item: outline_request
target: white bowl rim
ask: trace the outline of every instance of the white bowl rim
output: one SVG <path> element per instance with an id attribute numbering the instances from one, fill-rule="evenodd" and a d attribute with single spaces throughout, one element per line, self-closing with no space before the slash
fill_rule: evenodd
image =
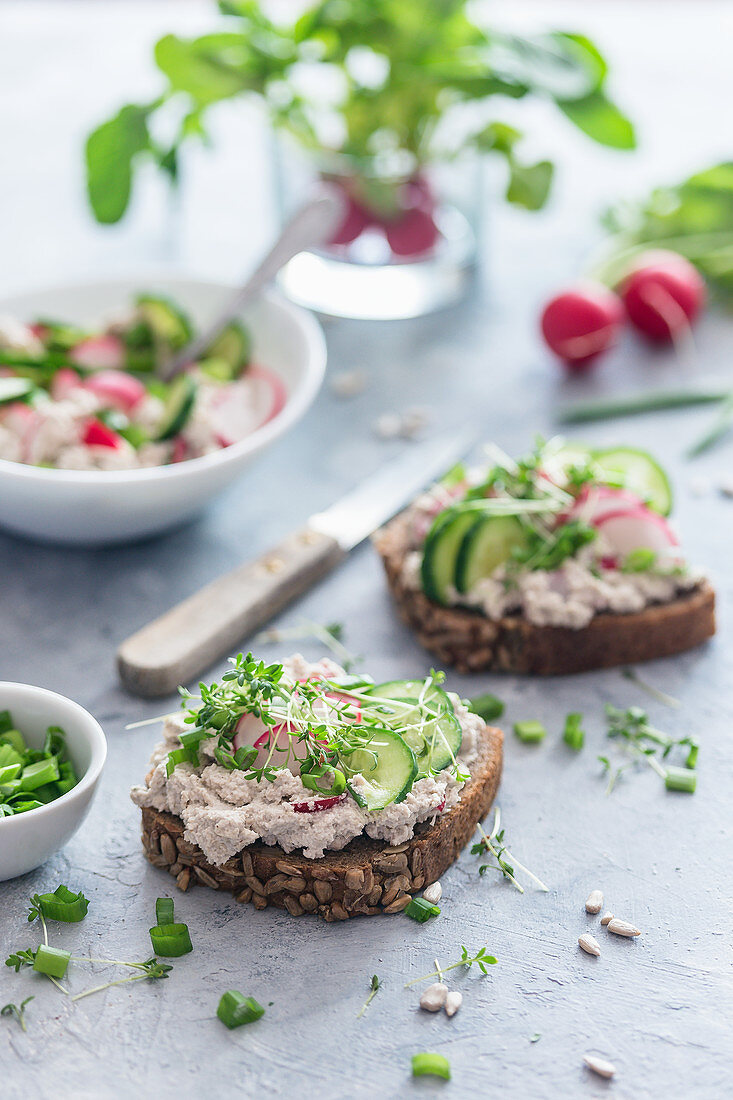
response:
<path id="1" fill-rule="evenodd" d="M 325 373 L 327 354 L 324 334 L 315 317 L 303 308 L 291 303 L 276 291 L 266 290 L 259 296 L 290 317 L 300 328 L 306 343 L 306 366 L 301 383 L 278 414 L 241 441 L 209 454 L 174 464 L 124 470 L 70 470 L 36 466 L 0 458 L 0 476 L 7 478 L 54 483 L 102 485 L 163 481 L 184 476 L 195 471 L 213 468 L 256 451 L 278 438 L 297 422 L 307 409 L 320 389 Z M 147 281 L 177 286 L 206 285 L 226 292 L 235 289 L 234 285 L 201 278 L 150 274 L 139 279 L 128 275 L 94 281 L 94 287 L 128 284 L 142 286 Z M 0 300 L 0 305 L 15 298 L 43 295 L 89 287 L 92 283 L 79 281 L 26 290 L 14 295 L 4 295 Z"/>
<path id="2" fill-rule="evenodd" d="M 13 828 L 20 829 L 24 819 L 39 820 L 43 814 L 52 814 L 55 808 L 74 801 L 95 786 L 102 772 L 107 757 L 107 741 L 101 726 L 91 713 L 78 703 L 59 693 L 34 685 L 9 681 L 0 681 L 0 704 L 5 708 L 7 699 L 8 710 L 13 708 L 12 695 L 31 697 L 41 697 L 65 708 L 75 714 L 92 748 L 92 756 L 88 767 L 81 779 L 71 790 L 41 807 L 17 815 L 0 817 L 0 834 Z M 61 719 L 58 723 L 64 728 Z"/>

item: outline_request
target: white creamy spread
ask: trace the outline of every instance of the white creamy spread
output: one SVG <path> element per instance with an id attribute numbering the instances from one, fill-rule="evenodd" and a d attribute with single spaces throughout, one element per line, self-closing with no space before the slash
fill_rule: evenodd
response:
<path id="1" fill-rule="evenodd" d="M 499 567 L 491 576 L 483 578 L 464 594 L 450 588 L 448 595 L 449 605 L 473 608 L 494 621 L 511 614 L 520 614 L 536 626 L 554 626 L 580 629 L 588 625 L 595 615 L 604 612 L 620 614 L 638 612 L 651 605 L 667 603 L 699 586 L 705 577 L 701 571 L 687 568 L 663 568 L 641 572 L 625 572 L 618 568 L 608 568 L 598 563 L 604 552 L 602 538 L 590 545 L 552 571 L 540 570 L 514 571 L 509 577 L 504 567 Z M 401 575 L 404 585 L 415 590 L 422 589 L 421 576 L 422 550 L 411 550 L 405 556 Z"/>
<path id="2" fill-rule="evenodd" d="M 146 785 L 133 788 L 131 798 L 139 807 L 147 806 L 179 816 L 185 825 L 185 838 L 200 847 L 209 862 L 218 866 L 257 840 L 282 847 L 287 853 L 300 848 L 307 858 L 320 859 L 327 850 L 340 850 L 361 833 L 396 845 L 409 839 L 419 823 L 432 820 L 458 803 L 463 784 L 448 769 L 415 783 L 404 801 L 370 813 L 349 795 L 339 804 L 317 812 L 295 812 L 293 804 L 314 803 L 314 793 L 303 786 L 300 778 L 288 769 L 279 770 L 274 782 L 247 780 L 241 771 L 230 771 L 213 762 L 200 765 L 179 764 L 169 777 L 166 773 L 166 754 L 180 745 L 178 735 L 186 728 L 181 717 L 167 718 L 163 729 L 164 740 L 157 745 L 150 762 L 154 766 Z M 478 737 L 484 725 L 480 718 L 467 710 L 457 696 L 450 695 L 464 737 L 457 760 L 464 775 L 478 751 Z M 321 675 L 331 677 L 343 674 L 343 670 L 328 659 L 310 665 L 299 654 L 284 663 L 286 674 L 293 680 Z M 201 753 L 212 758 L 216 739 L 201 742 Z M 365 782 L 359 774 L 350 781 L 357 792 Z"/>

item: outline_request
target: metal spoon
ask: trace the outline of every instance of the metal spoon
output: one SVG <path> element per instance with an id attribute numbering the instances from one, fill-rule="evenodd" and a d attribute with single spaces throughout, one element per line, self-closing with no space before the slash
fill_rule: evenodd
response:
<path id="1" fill-rule="evenodd" d="M 278 239 L 243 286 L 232 295 L 216 318 L 190 343 L 160 368 L 160 376 L 168 382 L 202 355 L 221 332 L 241 311 L 246 302 L 256 296 L 291 258 L 300 252 L 328 241 L 344 216 L 344 199 L 335 188 L 324 186 L 313 199 L 298 209 L 284 227 Z"/>

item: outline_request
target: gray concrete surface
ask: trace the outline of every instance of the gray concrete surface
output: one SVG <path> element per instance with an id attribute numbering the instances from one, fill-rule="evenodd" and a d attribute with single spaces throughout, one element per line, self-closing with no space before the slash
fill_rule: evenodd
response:
<path id="1" fill-rule="evenodd" d="M 426 1095 L 570 1098 L 722 1097 L 731 1093 L 731 790 L 730 503 L 711 487 L 731 470 L 730 445 L 691 466 L 679 454 L 710 414 L 703 411 L 604 425 L 583 434 L 592 442 L 643 443 L 665 460 L 677 485 L 677 517 L 691 558 L 710 569 L 720 589 L 720 635 L 705 649 L 643 669 L 649 681 L 681 698 L 681 710 L 666 710 L 613 671 L 551 681 L 450 676 L 450 686 L 464 693 L 493 689 L 507 701 L 507 721 L 539 717 L 551 733 L 542 747 L 523 746 L 509 735 L 500 801 L 512 850 L 552 887 L 548 895 L 477 875 L 477 860 L 466 852 L 445 878 L 443 915 L 422 927 L 401 916 L 331 925 L 248 908 L 202 888 L 177 897 L 177 913 L 190 927 L 196 951 L 175 964 L 170 981 L 112 989 L 75 1006 L 39 977 L 0 972 L 0 1004 L 34 994 L 26 1035 L 10 1020 L 0 1019 L 1 1084 L 4 1096 L 104 1098 L 293 1095 L 324 1098 Z M 86 892 L 92 903 L 84 925 L 52 928 L 52 942 L 100 957 L 146 958 L 155 897 L 173 884 L 141 857 L 138 815 L 126 793 L 144 774 L 155 730 L 125 731 L 125 724 L 169 708 L 128 697 L 117 686 L 112 658 L 118 640 L 201 584 L 272 542 L 400 449 L 377 441 L 368 427 L 380 411 L 420 403 L 451 425 L 474 422 L 511 452 L 529 445 L 535 431 L 551 432 L 556 403 L 575 394 L 637 388 L 679 380 L 690 369 L 627 338 L 588 384 L 564 384 L 536 340 L 537 308 L 549 291 L 579 272 L 596 233 L 595 214 L 607 200 L 728 155 L 730 7 L 720 4 L 565 3 L 553 5 L 552 20 L 597 34 L 616 65 L 618 95 L 639 120 L 643 147 L 633 159 L 593 149 L 540 108 L 527 114 L 539 148 L 562 159 L 555 201 L 536 218 L 497 208 L 489 220 L 484 277 L 461 308 L 419 322 L 327 325 L 331 368 L 360 366 L 372 379 L 364 395 L 346 404 L 325 391 L 309 417 L 197 523 L 164 539 L 106 552 L 57 550 L 0 536 L 0 677 L 42 684 L 79 700 L 101 720 L 111 749 L 98 798 L 83 829 L 59 856 L 34 873 L 0 887 L 0 948 L 4 954 L 37 939 L 24 914 L 28 895 L 63 881 Z M 198 3 L 5 3 L 0 14 L 0 93 L 5 170 L 0 175 L 3 245 L 0 290 L 165 264 L 198 273 L 236 276 L 265 240 L 269 205 L 262 136 L 255 113 L 244 110 L 236 142 L 226 108 L 220 126 L 230 135 L 212 159 L 192 157 L 174 247 L 158 225 L 158 183 L 151 179 L 128 224 L 107 233 L 94 228 L 84 212 L 77 145 L 86 129 L 125 94 L 141 98 L 155 83 L 144 61 L 146 44 L 166 29 L 206 26 L 208 8 Z M 350 646 L 377 678 L 425 673 L 431 662 L 391 613 L 374 553 L 366 546 L 279 622 L 342 620 Z M 702 743 L 696 796 L 668 795 L 651 769 L 627 774 L 608 798 L 595 756 L 606 749 L 601 713 L 603 702 L 647 705 L 655 721 L 675 734 L 694 733 Z M 453 1020 L 421 1013 L 405 981 L 458 958 L 461 945 L 489 947 L 500 959 L 489 975 L 455 972 L 450 984 L 464 993 L 464 1006 Z M 581 954 L 576 937 L 593 924 L 582 909 L 588 891 L 602 888 L 609 906 L 644 930 L 636 943 L 599 934 L 601 958 Z M 730 375 L 731 320 L 710 313 L 697 330 L 704 371 Z M 268 1006 L 263 1021 L 230 1034 L 214 1017 L 220 992 L 234 986 Z M 410 1055 L 438 1049 L 452 1061 L 453 1083 L 410 1080 Z M 563 718 L 571 708 L 585 712 L 588 737 L 585 752 L 572 757 L 559 740 Z M 613 1060 L 619 1073 L 612 1085 L 590 1077 L 581 1059 L 591 1049 Z M 514 17 L 532 23 L 550 18 L 544 4 L 522 4 Z M 355 1019 L 375 972 L 385 983 L 363 1019 Z M 692 478 L 711 483 L 702 497 L 690 492 Z M 91 975 L 75 974 L 74 990 L 94 983 Z"/>

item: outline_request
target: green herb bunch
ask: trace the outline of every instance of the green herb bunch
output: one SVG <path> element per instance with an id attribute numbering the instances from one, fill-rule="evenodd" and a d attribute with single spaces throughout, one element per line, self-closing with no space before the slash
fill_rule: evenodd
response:
<path id="1" fill-rule="evenodd" d="M 365 185 L 361 201 L 387 216 L 396 199 L 379 165 L 395 166 L 402 180 L 433 160 L 453 156 L 466 147 L 501 156 L 508 166 L 507 200 L 531 210 L 543 206 L 550 188 L 554 166 L 547 160 L 529 164 L 520 156 L 521 132 L 495 117 L 493 102 L 497 96 L 517 100 L 533 97 L 549 100 L 588 137 L 612 148 L 631 149 L 636 144 L 632 124 L 606 95 L 607 64 L 596 46 L 583 35 L 558 32 L 524 37 L 484 27 L 470 17 L 468 0 L 319 0 L 296 17 L 272 18 L 258 0 L 220 0 L 218 7 L 226 21 L 211 33 L 192 39 L 167 34 L 155 45 L 155 62 L 165 81 L 159 96 L 147 103 L 127 104 L 90 134 L 86 148 L 88 194 L 95 217 L 104 224 L 119 221 L 128 206 L 135 170 L 150 160 L 173 181 L 178 179 L 181 147 L 190 140 L 208 141 L 208 113 L 219 102 L 253 94 L 261 100 L 274 126 L 287 130 L 306 150 L 346 161 Z M 313 82 L 314 69 L 327 79 Z"/>
<path id="2" fill-rule="evenodd" d="M 607 793 L 611 792 L 620 775 L 635 761 L 644 761 L 664 780 L 666 789 L 694 793 L 696 786 L 696 771 L 699 743 L 689 735 L 676 739 L 651 725 L 647 713 L 636 705 L 624 710 L 607 703 L 605 710 L 608 725 L 607 732 L 609 738 L 621 742 L 630 758 L 628 762 L 614 768 L 608 757 L 602 755 L 598 758 L 609 777 Z M 665 763 L 675 748 L 686 749 L 685 766 L 681 767 Z"/>

